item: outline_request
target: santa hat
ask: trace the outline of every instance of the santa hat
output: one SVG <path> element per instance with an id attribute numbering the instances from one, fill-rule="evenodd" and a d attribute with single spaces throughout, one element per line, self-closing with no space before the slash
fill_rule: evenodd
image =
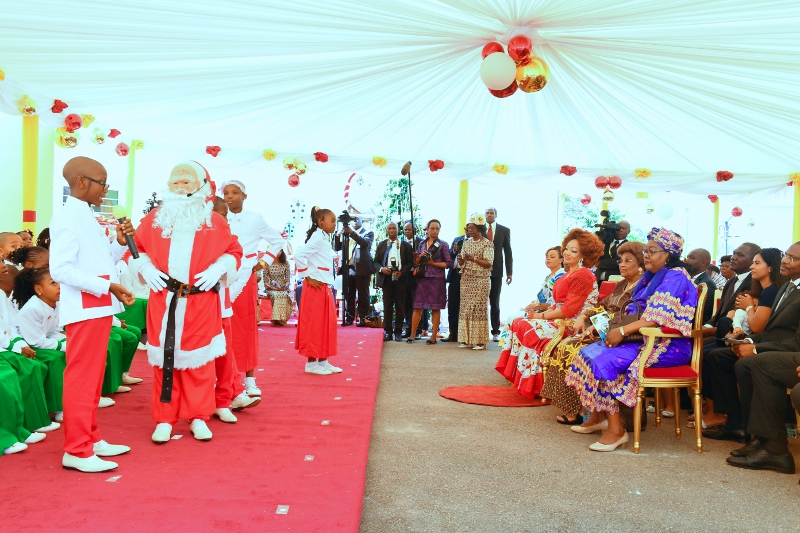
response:
<path id="1" fill-rule="evenodd" d="M 189 161 L 185 161 L 177 165 L 172 169 L 168 183 L 172 183 L 173 177 L 172 177 L 176 170 L 180 168 L 183 170 L 190 170 L 198 181 L 209 182 L 211 181 L 210 175 L 206 168 L 196 161 L 191 160 Z"/>

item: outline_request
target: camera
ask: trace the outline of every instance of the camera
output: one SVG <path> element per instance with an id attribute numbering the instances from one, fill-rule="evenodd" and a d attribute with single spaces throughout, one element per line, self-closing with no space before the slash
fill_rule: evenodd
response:
<path id="1" fill-rule="evenodd" d="M 342 223 L 343 225 L 347 225 L 351 222 L 355 220 L 355 216 L 353 218 L 347 210 L 343 210 L 341 214 L 337 217 L 338 222 Z"/>
<path id="2" fill-rule="evenodd" d="M 621 229 L 620 223 L 610 220 L 610 214 L 608 210 L 601 210 L 600 215 L 604 218 L 601 224 L 595 224 L 595 227 L 599 228 L 596 233 L 604 244 L 609 244 L 615 241 L 616 235 L 614 234 Z"/>
<path id="3" fill-rule="evenodd" d="M 399 269 L 396 258 L 392 257 L 390 260 L 389 269 L 391 270 L 392 274 L 392 281 L 397 281 Z"/>
<path id="4" fill-rule="evenodd" d="M 432 258 L 437 252 L 440 244 L 437 240 L 421 257 L 420 262 L 421 265 L 424 265 L 429 262 Z"/>

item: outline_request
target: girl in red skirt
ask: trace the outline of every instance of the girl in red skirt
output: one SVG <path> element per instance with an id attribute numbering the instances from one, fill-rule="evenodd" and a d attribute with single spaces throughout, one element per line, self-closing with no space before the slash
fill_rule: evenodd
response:
<path id="1" fill-rule="evenodd" d="M 336 228 L 336 217 L 332 211 L 315 207 L 311 211 L 312 227 L 308 230 L 305 244 L 294 254 L 298 276 L 304 278 L 300 299 L 298 323 L 295 345 L 301 356 L 306 357 L 305 372 L 310 374 L 325 375 L 342 372 L 342 369 L 331 365 L 327 360 L 329 356 L 337 355 L 337 337 L 335 303 L 330 286 L 333 282 L 333 253 L 330 238 Z"/>

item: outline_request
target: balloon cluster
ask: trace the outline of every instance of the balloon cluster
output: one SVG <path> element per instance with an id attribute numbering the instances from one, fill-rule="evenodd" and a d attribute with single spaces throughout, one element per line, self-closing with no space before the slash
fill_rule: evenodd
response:
<path id="1" fill-rule="evenodd" d="M 285 169 L 294 171 L 296 172 L 288 177 L 288 184 L 292 187 L 297 187 L 300 182 L 300 176 L 304 174 L 307 170 L 307 165 L 298 159 L 291 157 L 286 157 L 283 161 L 283 165 Z"/>
<path id="2" fill-rule="evenodd" d="M 517 35 L 510 39 L 506 55 L 501 44 L 496 42 L 486 44 L 482 51 L 483 60 L 480 70 L 480 77 L 492 95 L 498 98 L 505 98 L 515 93 L 518 89 L 528 93 L 537 92 L 544 88 L 549 79 L 550 71 L 544 60 L 531 54 L 532 48 L 532 41 L 524 35 Z"/>
<path id="3" fill-rule="evenodd" d="M 600 176 L 595 179 L 595 187 L 603 191 L 602 199 L 606 202 L 610 202 L 614 200 L 614 195 L 613 190 L 619 189 L 622 184 L 622 179 L 615 175 L 613 176 Z"/>

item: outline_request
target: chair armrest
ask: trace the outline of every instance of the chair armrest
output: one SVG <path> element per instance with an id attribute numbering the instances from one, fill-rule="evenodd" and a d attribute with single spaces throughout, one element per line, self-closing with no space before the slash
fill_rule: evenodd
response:
<path id="1" fill-rule="evenodd" d="M 640 328 L 639 332 L 645 337 L 660 338 L 685 338 L 683 335 L 663 332 L 661 328 L 650 327 Z"/>

